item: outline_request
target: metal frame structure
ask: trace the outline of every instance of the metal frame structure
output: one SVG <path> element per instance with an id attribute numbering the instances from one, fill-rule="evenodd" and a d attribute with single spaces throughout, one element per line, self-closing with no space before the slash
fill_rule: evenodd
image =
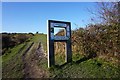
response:
<path id="1" fill-rule="evenodd" d="M 50 67 L 54 65 L 55 65 L 55 61 L 54 48 L 54 42 L 66 42 L 66 53 L 65 51 L 66 56 L 65 61 L 67 62 L 71 62 L 72 61 L 72 57 L 71 42 L 71 23 L 70 22 L 58 21 L 52 20 L 48 20 L 48 27 L 47 31 L 48 29 L 47 40 L 48 54 L 48 67 Z M 55 27 L 62 28 L 64 28 L 66 32 L 65 36 L 55 36 L 54 33 L 54 29 Z"/>

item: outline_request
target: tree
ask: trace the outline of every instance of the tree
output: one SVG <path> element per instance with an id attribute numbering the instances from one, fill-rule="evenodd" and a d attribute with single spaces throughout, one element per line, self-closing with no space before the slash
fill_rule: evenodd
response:
<path id="1" fill-rule="evenodd" d="M 97 17 L 99 17 L 96 19 L 99 19 L 99 22 L 100 20 L 102 24 L 112 25 L 110 24 L 118 23 L 120 20 L 120 2 L 98 2 L 97 5 L 99 6 L 96 11 L 93 11 L 89 10 L 89 12 L 93 14 Z M 95 20 L 96 22 L 95 18 L 91 18 L 92 22 L 93 21 Z"/>
<path id="2" fill-rule="evenodd" d="M 38 31 L 35 33 L 38 34 Z"/>

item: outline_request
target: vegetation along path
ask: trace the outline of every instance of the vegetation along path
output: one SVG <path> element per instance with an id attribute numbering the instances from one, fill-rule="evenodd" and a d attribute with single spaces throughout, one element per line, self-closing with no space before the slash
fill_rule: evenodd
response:
<path id="1" fill-rule="evenodd" d="M 44 44 L 41 44 L 40 40 L 41 42 L 40 37 L 44 36 L 41 34 L 42 35 L 38 35 L 40 34 L 36 35 L 29 39 L 25 42 L 10 49 L 9 50 L 9 51 L 4 54 L 3 57 L 3 78 L 37 78 L 46 77 L 48 76 L 47 72 L 48 71 L 43 68 L 45 67 L 40 64 L 43 63 L 45 61 L 47 61 L 45 57 L 44 56 L 44 52 L 46 49 L 47 48 L 43 48 L 43 45 L 46 43 L 42 42 Z"/>
<path id="2" fill-rule="evenodd" d="M 115 66 L 109 62 L 106 62 L 98 58 L 99 57 L 90 58 L 85 57 L 82 55 L 73 51 L 72 53 L 73 53 L 72 57 L 73 61 L 71 63 L 65 64 L 65 56 L 63 56 L 62 52 L 58 54 L 55 55 L 55 64 L 57 64 L 58 65 L 51 67 L 49 70 L 47 67 L 47 58 L 45 54 L 43 54 L 47 52 L 46 49 L 46 35 L 44 34 L 35 34 L 34 36 L 28 39 L 28 40 L 21 44 L 14 46 L 16 47 L 11 48 L 7 51 L 6 51 L 4 55 L 2 55 L 2 68 L 3 66 L 2 73 L 2 77 L 5 78 L 41 78 L 49 78 L 47 77 L 54 78 L 104 78 L 102 77 L 109 78 L 118 78 L 119 76 L 120 70 L 119 66 L 115 65 Z M 62 49 L 61 47 L 60 49 Z"/>

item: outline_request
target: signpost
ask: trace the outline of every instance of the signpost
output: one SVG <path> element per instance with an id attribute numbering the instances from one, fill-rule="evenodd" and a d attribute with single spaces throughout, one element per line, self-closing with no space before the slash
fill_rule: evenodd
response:
<path id="1" fill-rule="evenodd" d="M 65 55 L 66 53 L 66 59 L 65 57 L 66 62 L 71 62 L 72 61 L 72 57 L 71 42 L 71 23 L 69 22 L 60 21 L 48 20 L 48 30 L 47 28 L 48 32 L 47 39 L 48 53 L 48 67 L 52 67 L 50 66 L 55 65 L 55 61 L 54 50 L 54 42 L 66 42 L 66 50 Z M 54 33 L 54 28 L 56 27 L 61 28 L 65 28 L 66 31 L 64 32 L 66 32 L 65 35 L 66 36 L 55 36 Z"/>

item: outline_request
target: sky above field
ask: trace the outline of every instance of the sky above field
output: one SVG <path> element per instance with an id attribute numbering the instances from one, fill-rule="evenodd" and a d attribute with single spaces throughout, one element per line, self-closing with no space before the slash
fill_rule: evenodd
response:
<path id="1" fill-rule="evenodd" d="M 47 33 L 47 20 L 55 20 L 66 21 L 71 22 L 72 26 L 71 25 L 72 29 L 73 30 L 80 27 L 84 27 L 89 23 L 91 22 L 90 19 L 93 15 L 88 11 L 88 8 L 92 10 L 96 8 L 96 3 L 92 2 L 3 2 L 2 5 L 2 32 L 8 32 L 12 33 L 13 32 L 26 33 L 33 32 L 31 33 L 36 33 L 38 31 L 40 33 Z M 77 24 L 78 26 L 74 25 Z"/>

